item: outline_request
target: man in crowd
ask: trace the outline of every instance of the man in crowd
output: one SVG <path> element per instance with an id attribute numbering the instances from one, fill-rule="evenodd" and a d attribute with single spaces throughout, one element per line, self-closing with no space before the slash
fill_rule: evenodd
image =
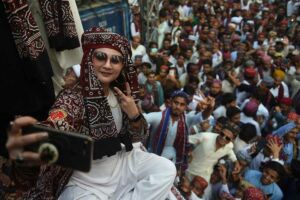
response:
<path id="1" fill-rule="evenodd" d="M 171 97 L 171 107 L 166 109 L 162 112 L 158 112 L 146 114 L 144 114 L 146 120 L 150 126 L 150 139 L 148 149 L 152 152 L 167 158 L 171 160 L 176 164 L 178 168 L 185 167 L 187 163 L 186 157 L 188 152 L 188 132 L 187 128 L 193 125 L 198 123 L 209 116 L 214 106 L 214 99 L 210 98 L 206 101 L 207 105 L 206 109 L 201 112 L 196 113 L 195 111 L 185 114 L 188 102 L 188 96 L 185 92 L 178 90 L 173 93 Z"/>
<path id="2" fill-rule="evenodd" d="M 217 163 L 220 158 L 227 155 L 231 161 L 235 163 L 235 170 L 237 173 L 240 169 L 240 167 L 235 154 L 233 150 L 233 142 L 236 137 L 238 133 L 232 125 L 226 124 L 223 128 L 220 134 L 218 134 L 207 132 L 198 133 L 194 135 L 189 136 L 189 143 L 194 145 L 193 155 L 193 159 L 189 165 L 189 167 L 186 172 L 187 177 L 192 180 L 194 176 L 200 176 L 204 178 L 209 182 L 211 174 L 212 174 L 214 165 Z"/>

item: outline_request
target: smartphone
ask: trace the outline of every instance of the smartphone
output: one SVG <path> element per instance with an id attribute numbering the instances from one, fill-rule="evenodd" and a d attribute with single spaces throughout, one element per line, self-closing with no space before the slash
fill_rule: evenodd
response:
<path id="1" fill-rule="evenodd" d="M 50 164 L 56 164 L 68 168 L 85 172 L 87 172 L 90 170 L 92 161 L 93 154 L 94 140 L 90 137 L 76 133 L 58 130 L 53 128 L 46 127 L 41 125 L 32 125 L 23 127 L 22 132 L 24 134 L 28 134 L 38 132 L 47 132 L 49 137 L 45 140 L 27 146 L 23 149 L 30 151 L 39 152 L 42 160 Z"/>

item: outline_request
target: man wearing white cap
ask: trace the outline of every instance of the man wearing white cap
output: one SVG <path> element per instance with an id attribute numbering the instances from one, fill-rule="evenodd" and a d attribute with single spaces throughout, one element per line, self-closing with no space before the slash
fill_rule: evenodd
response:
<path id="1" fill-rule="evenodd" d="M 71 88 L 75 85 L 78 80 L 78 79 L 80 76 L 80 68 L 81 68 L 79 64 L 77 64 L 70 67 L 66 70 L 66 72 L 63 78 L 63 79 L 65 83 L 63 86 L 63 88 Z"/>

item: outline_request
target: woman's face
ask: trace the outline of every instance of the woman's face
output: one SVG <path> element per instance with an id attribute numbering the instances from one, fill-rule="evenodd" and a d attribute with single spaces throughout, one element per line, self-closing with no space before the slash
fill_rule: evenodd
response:
<path id="1" fill-rule="evenodd" d="M 112 82 L 117 79 L 124 65 L 124 59 L 121 53 L 116 50 L 108 48 L 99 48 L 95 50 L 93 54 L 92 62 L 95 73 L 99 81 L 104 85 L 109 86 L 111 82 Z"/>

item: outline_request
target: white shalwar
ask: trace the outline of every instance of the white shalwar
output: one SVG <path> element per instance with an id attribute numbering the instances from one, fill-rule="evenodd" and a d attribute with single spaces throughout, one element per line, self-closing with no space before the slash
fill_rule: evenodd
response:
<path id="1" fill-rule="evenodd" d="M 141 200 L 164 200 L 168 194 L 176 175 L 176 169 L 174 164 L 165 158 L 149 153 L 142 151 L 140 147 L 140 143 L 135 143 L 132 151 L 126 152 L 124 148 L 112 156 L 108 157 L 106 156 L 101 159 L 93 160 L 91 170 L 87 173 L 76 171 L 73 174 L 63 192 L 60 196 L 58 200 Z M 117 102 L 116 98 L 111 91 L 108 100 L 111 106 L 112 112 L 118 131 L 120 130 L 122 122 L 122 114 L 119 106 L 113 106 L 115 102 Z"/>

